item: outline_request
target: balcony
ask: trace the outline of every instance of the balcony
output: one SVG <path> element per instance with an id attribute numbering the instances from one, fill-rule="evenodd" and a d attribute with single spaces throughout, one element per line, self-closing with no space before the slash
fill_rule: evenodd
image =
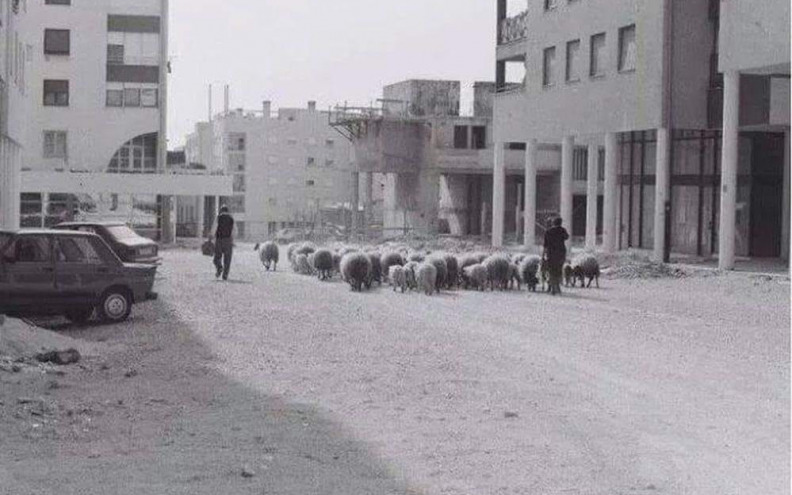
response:
<path id="1" fill-rule="evenodd" d="M 527 38 L 528 32 L 528 11 L 525 11 L 515 16 L 506 18 L 501 21 L 499 28 L 499 32 L 498 43 L 501 45 L 509 44 Z"/>

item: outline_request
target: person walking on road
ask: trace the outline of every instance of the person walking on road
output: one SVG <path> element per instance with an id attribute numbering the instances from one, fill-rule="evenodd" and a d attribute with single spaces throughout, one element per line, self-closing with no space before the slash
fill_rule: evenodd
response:
<path id="1" fill-rule="evenodd" d="M 553 226 L 546 231 L 544 239 L 544 247 L 543 258 L 548 264 L 549 285 L 551 294 L 555 295 L 561 293 L 561 282 L 563 274 L 563 266 L 566 260 L 567 251 L 565 242 L 569 239 L 569 234 L 562 225 L 562 219 L 559 217 L 553 220 Z"/>
<path id="2" fill-rule="evenodd" d="M 229 275 L 231 265 L 233 250 L 233 239 L 234 219 L 229 213 L 228 207 L 224 205 L 220 209 L 220 213 L 217 219 L 217 225 L 215 235 L 215 252 L 213 261 L 216 268 L 216 279 L 222 275 L 223 280 L 227 280 Z"/>

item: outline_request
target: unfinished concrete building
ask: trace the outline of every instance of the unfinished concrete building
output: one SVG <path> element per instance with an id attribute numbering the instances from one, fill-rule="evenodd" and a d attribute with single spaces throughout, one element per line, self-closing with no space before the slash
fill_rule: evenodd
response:
<path id="1" fill-rule="evenodd" d="M 383 233 L 386 237 L 409 233 L 468 235 L 490 234 L 492 227 L 492 171 L 493 167 L 492 118 L 494 83 L 480 82 L 474 85 L 473 115 L 460 115 L 461 86 L 458 81 L 410 80 L 385 87 L 378 107 L 358 108 L 338 107 L 332 115 L 332 124 L 354 143 L 355 160 L 354 174 L 361 174 L 363 206 L 372 204 L 372 198 L 376 193 L 371 186 L 381 174 L 384 184 L 381 216 Z M 524 150 L 516 146 L 505 154 L 508 177 L 506 187 L 507 221 L 515 232 L 522 228 Z M 540 212 L 555 212 L 558 208 L 557 192 L 558 172 L 552 166 L 552 147 L 540 153 L 540 177 L 542 194 L 539 200 Z M 353 192 L 353 199 L 358 197 L 359 192 Z"/>

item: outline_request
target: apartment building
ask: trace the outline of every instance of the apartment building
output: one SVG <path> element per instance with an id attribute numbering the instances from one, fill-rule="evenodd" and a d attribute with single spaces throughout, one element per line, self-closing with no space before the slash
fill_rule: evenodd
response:
<path id="1" fill-rule="evenodd" d="M 19 227 L 20 177 L 26 116 L 24 110 L 29 96 L 27 55 L 29 47 L 29 38 L 26 30 L 28 17 L 26 3 L 5 1 L 0 3 L 0 88 L 0 229 L 15 229 Z"/>
<path id="2" fill-rule="evenodd" d="M 205 231 L 210 230 L 216 208 L 225 203 L 236 217 L 237 237 L 253 240 L 269 239 L 285 228 L 319 228 L 324 223 L 343 224 L 337 213 L 350 207 L 350 198 L 353 190 L 351 170 L 351 151 L 349 143 L 329 125 L 328 113 L 317 110 L 315 102 L 309 102 L 307 108 L 280 108 L 274 113 L 270 102 L 264 102 L 261 111 L 231 110 L 215 116 L 211 123 L 200 123 L 186 141 L 186 162 L 202 165 L 211 171 L 219 170 L 232 177 L 232 194 L 215 199 L 207 198 L 202 207 Z"/>
<path id="3" fill-rule="evenodd" d="M 170 68 L 168 57 L 168 0 L 138 0 L 131 2 L 116 0 L 44 0 L 28 3 L 27 29 L 30 42 L 27 53 L 29 68 L 27 81 L 29 92 L 21 183 L 21 225 L 27 227 L 47 226 L 71 218 L 113 219 L 126 221 L 167 242 L 175 237 L 175 196 L 181 194 L 223 194 L 230 191 L 230 178 L 200 174 L 183 174 L 166 166 L 167 140 L 166 132 L 168 75 Z"/>
<path id="4" fill-rule="evenodd" d="M 721 267 L 732 268 L 735 256 L 783 256 L 789 241 L 781 225 L 788 225 L 788 171 L 789 97 L 789 4 L 779 0 L 765 2 L 701 0 L 531 0 L 526 3 L 497 0 L 497 93 L 494 106 L 495 159 L 494 168 L 493 244 L 502 245 L 504 234 L 518 227 L 506 217 L 505 190 L 509 182 L 505 166 L 507 150 L 524 146 L 525 222 L 536 222 L 535 199 L 543 194 L 536 178 L 542 166 L 550 170 L 558 189 L 558 211 L 572 231 L 582 233 L 587 247 L 594 248 L 600 240 L 605 251 L 634 247 L 652 249 L 657 259 L 667 259 L 669 251 L 704 256 L 720 254 Z M 729 69 L 739 75 L 743 91 L 729 90 Z M 531 247 L 537 241 L 532 229 L 525 229 L 524 242 Z M 739 118 L 729 111 L 729 103 L 739 109 Z M 736 58 L 749 65 L 729 67 Z M 747 31 L 755 38 L 746 41 Z"/>

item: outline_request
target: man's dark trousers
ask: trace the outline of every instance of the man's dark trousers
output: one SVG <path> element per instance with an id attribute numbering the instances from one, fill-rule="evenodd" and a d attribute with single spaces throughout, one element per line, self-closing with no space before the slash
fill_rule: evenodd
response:
<path id="1" fill-rule="evenodd" d="M 230 270 L 233 251 L 233 238 L 217 238 L 216 242 L 214 260 L 214 264 L 217 270 L 217 276 L 222 275 L 223 279 L 227 280 Z"/>

